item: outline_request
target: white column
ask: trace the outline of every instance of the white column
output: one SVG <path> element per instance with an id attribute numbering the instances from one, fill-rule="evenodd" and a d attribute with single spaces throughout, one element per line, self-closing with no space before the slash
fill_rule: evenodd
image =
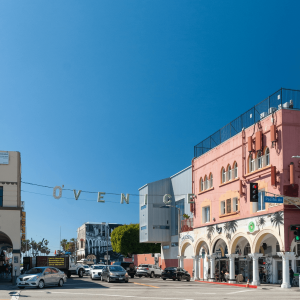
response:
<path id="1" fill-rule="evenodd" d="M 199 280 L 199 257 L 198 255 L 196 256 L 192 256 L 193 260 L 193 264 L 194 276 L 194 281 L 195 279 Z"/>
<path id="2" fill-rule="evenodd" d="M 236 258 L 240 255 L 236 254 L 226 254 L 226 255 L 229 259 L 229 272 L 230 276 L 229 279 L 229 283 L 234 283 L 236 282 L 235 275 L 235 258 Z"/>
<path id="3" fill-rule="evenodd" d="M 179 260 L 179 266 L 180 268 L 184 268 L 184 258 L 186 258 L 186 256 L 178 256 Z"/>
<path id="4" fill-rule="evenodd" d="M 252 284 L 258 286 L 256 285 L 260 285 L 259 276 L 258 263 L 258 259 L 264 255 L 260 253 L 252 253 L 247 255 L 253 259 L 253 279 Z"/>
<path id="5" fill-rule="evenodd" d="M 281 288 L 291 288 L 290 284 L 289 269 L 289 260 L 291 260 L 295 259 L 295 255 L 294 252 L 277 252 L 277 256 L 278 254 L 281 258 L 282 256 L 282 283 Z"/>
<path id="6" fill-rule="evenodd" d="M 213 281 L 211 282 L 215 281 L 215 262 L 216 254 L 212 254 L 207 256 L 210 260 L 210 277 L 209 281 Z"/>

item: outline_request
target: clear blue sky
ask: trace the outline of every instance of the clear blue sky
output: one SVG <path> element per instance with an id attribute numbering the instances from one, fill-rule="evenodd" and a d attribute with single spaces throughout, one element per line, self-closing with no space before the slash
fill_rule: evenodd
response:
<path id="1" fill-rule="evenodd" d="M 14 150 L 22 152 L 22 181 L 54 186 L 64 184 L 66 188 L 94 191 L 136 194 L 144 184 L 170 176 L 190 165 L 193 155 L 193 146 L 281 87 L 300 89 L 300 1 L 199 1 L 144 1 L 140 0 L 88 1 L 41 1 L 0 1 L 0 88 L 1 110 L 1 150 Z M 59 248 L 60 225 L 62 229 L 62 239 L 76 237 L 76 229 L 85 222 L 138 223 L 138 197 L 131 197 L 129 205 L 119 205 L 120 196 L 105 196 L 106 204 L 96 203 L 96 194 L 82 194 L 80 198 L 94 201 L 74 201 L 72 192 L 62 192 L 67 199 L 54 200 L 52 190 L 22 184 L 22 200 L 26 202 L 27 220 L 27 237 L 39 240 L 47 238 L 52 251 Z"/>

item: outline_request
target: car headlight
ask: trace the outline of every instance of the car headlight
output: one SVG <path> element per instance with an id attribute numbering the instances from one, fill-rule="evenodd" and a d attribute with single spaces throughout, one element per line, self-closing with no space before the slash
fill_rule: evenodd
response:
<path id="1" fill-rule="evenodd" d="M 35 281 L 40 277 L 38 276 L 33 276 L 33 277 L 28 280 L 30 281 Z"/>
<path id="2" fill-rule="evenodd" d="M 114 275 L 111 271 L 109 274 L 110 276 L 114 276 Z"/>
<path id="3" fill-rule="evenodd" d="M 125 276 L 128 276 L 128 273 L 126 271 Z"/>

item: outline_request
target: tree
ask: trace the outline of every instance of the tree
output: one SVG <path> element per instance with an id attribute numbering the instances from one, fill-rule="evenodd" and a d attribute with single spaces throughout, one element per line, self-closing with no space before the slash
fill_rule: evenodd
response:
<path id="1" fill-rule="evenodd" d="M 60 243 L 63 250 L 64 251 L 66 251 L 67 245 L 68 243 L 67 239 L 65 239 L 61 240 L 61 243 Z"/>
<path id="2" fill-rule="evenodd" d="M 63 251 L 67 252 L 71 252 L 71 254 L 74 254 L 75 252 L 76 247 L 77 239 L 73 238 L 71 238 L 69 242 L 67 239 L 65 239 L 61 240 L 61 246 L 63 249 Z"/>
<path id="3" fill-rule="evenodd" d="M 272 227 L 273 225 L 275 228 L 278 227 L 279 233 L 280 236 L 280 226 L 284 224 L 283 212 L 281 211 L 277 212 L 276 212 L 272 215 L 271 220 Z"/>
<path id="4" fill-rule="evenodd" d="M 121 254 L 130 257 L 134 254 L 155 253 L 160 253 L 161 249 L 161 245 L 159 243 L 155 244 L 153 243 L 139 243 L 139 224 L 132 224 L 120 226 L 116 228 L 112 231 L 111 238 L 111 242 L 113 251 Z"/>

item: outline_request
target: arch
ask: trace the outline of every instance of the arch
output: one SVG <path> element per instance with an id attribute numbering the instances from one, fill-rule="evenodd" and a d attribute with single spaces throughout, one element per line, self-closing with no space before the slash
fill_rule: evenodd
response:
<path id="1" fill-rule="evenodd" d="M 234 234 L 231 240 L 230 245 L 230 254 L 233 253 L 235 253 L 235 249 L 237 245 L 241 238 L 245 238 L 248 242 L 250 246 L 251 251 L 252 249 L 251 244 L 251 240 L 246 236 L 244 232 L 238 232 Z M 252 251 L 251 252 L 252 254 Z"/>
<path id="2" fill-rule="evenodd" d="M 270 234 L 274 236 L 279 244 L 281 250 L 285 249 L 284 248 L 284 244 L 281 238 L 278 233 L 274 230 L 270 229 L 262 229 L 255 237 L 253 243 L 251 247 L 251 250 L 255 252 L 252 253 L 259 253 L 261 243 L 266 236 L 266 235 Z"/>
<path id="3" fill-rule="evenodd" d="M 230 248 L 229 245 L 227 241 L 227 238 L 222 234 L 217 234 L 219 235 L 215 236 L 210 245 L 210 247 L 209 251 L 211 254 L 215 252 L 213 252 L 214 248 L 214 247 L 219 240 L 222 239 L 225 243 L 227 247 L 228 250 L 228 254 L 230 254 L 232 253 L 229 253 L 230 249 L 229 251 Z"/>
<path id="4" fill-rule="evenodd" d="M 209 177 L 209 188 L 212 188 L 213 186 L 213 176 L 212 172 L 210 172 Z"/>
<path id="5" fill-rule="evenodd" d="M 2 250 L 6 250 L 8 248 L 13 248 L 13 244 L 9 236 L 3 232 L 1 230 L 0 232 L 0 253 Z"/>
<path id="6" fill-rule="evenodd" d="M 223 166 L 221 169 L 221 175 L 220 173 L 221 177 L 221 181 L 220 179 L 221 183 L 225 183 L 226 181 L 226 174 L 225 169 Z"/>
<path id="7" fill-rule="evenodd" d="M 227 181 L 233 180 L 232 179 L 232 175 L 231 168 L 230 164 L 228 164 L 227 169 Z"/>
<path id="8" fill-rule="evenodd" d="M 198 239 L 195 245 L 195 247 L 194 251 L 195 255 L 200 255 L 200 252 L 201 248 L 206 248 L 207 252 L 208 255 L 209 253 L 209 244 L 207 240 L 203 238 L 199 238 L 201 239 Z"/>
<path id="9" fill-rule="evenodd" d="M 193 256 L 194 254 L 194 249 L 192 243 L 190 241 L 186 240 L 181 246 L 180 249 L 180 255 L 183 256 L 186 249 L 189 245 L 191 245 L 193 250 Z"/>
<path id="10" fill-rule="evenodd" d="M 199 181 L 199 190 L 200 192 L 203 191 L 203 181 L 202 176 Z"/>
<path id="11" fill-rule="evenodd" d="M 207 190 L 208 188 L 208 184 L 207 175 L 205 175 L 204 180 L 204 190 Z"/>

